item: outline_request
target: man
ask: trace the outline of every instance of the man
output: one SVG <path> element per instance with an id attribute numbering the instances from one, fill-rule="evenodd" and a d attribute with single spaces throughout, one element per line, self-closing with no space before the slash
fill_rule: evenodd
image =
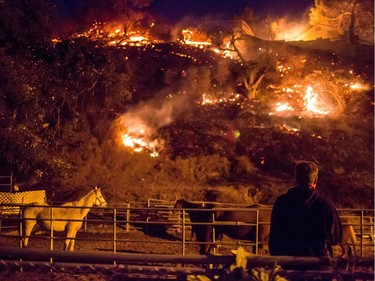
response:
<path id="1" fill-rule="evenodd" d="M 296 176 L 297 186 L 290 188 L 287 192 L 278 197 L 273 207 L 271 217 L 271 224 L 269 240 L 269 250 L 271 255 L 290 256 L 304 256 L 323 257 L 328 256 L 327 248 L 340 242 L 342 237 L 342 227 L 341 222 L 335 207 L 332 201 L 323 195 L 316 189 L 316 185 L 318 177 L 318 166 L 312 162 L 304 161 L 296 164 Z"/>

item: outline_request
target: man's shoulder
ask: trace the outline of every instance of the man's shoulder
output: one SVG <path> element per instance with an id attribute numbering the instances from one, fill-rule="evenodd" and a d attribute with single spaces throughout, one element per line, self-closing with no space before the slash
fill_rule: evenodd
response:
<path id="1" fill-rule="evenodd" d="M 314 191 L 314 193 L 315 197 L 319 199 L 321 201 L 329 204 L 333 204 L 333 202 L 330 197 L 329 197 L 325 194 L 320 191 L 321 190 L 318 190 Z"/>
<path id="2" fill-rule="evenodd" d="M 282 194 L 278 196 L 275 202 L 275 204 L 279 204 L 286 201 L 290 200 L 291 197 L 293 197 L 293 191 L 295 188 L 296 187 L 291 187 L 293 188 L 290 188 L 287 192 Z"/>

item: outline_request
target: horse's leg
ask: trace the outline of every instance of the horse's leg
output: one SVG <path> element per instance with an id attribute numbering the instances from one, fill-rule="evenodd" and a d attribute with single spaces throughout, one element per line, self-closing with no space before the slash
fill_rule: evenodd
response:
<path id="1" fill-rule="evenodd" d="M 75 224 L 71 224 L 67 226 L 67 236 L 65 241 L 64 250 L 74 251 L 74 247 L 76 235 L 82 224 L 79 225 Z"/>
<path id="2" fill-rule="evenodd" d="M 74 234 L 69 234 L 66 238 L 64 246 L 64 250 L 73 251 L 74 249 L 74 244 L 76 235 Z"/>
<path id="3" fill-rule="evenodd" d="M 269 250 L 268 244 L 270 228 L 270 225 L 260 225 L 259 228 L 258 254 L 263 255 L 268 254 Z"/>
<path id="4" fill-rule="evenodd" d="M 37 221 L 33 219 L 29 219 L 25 218 L 24 223 L 24 231 L 22 240 L 22 244 L 23 248 L 25 248 L 27 247 L 29 238 L 33 229 L 37 222 Z"/>
<path id="5" fill-rule="evenodd" d="M 193 225 L 191 226 L 190 241 L 193 241 L 193 239 L 195 235 L 196 230 L 195 229 L 195 225 Z"/>
<path id="6" fill-rule="evenodd" d="M 64 250 L 73 251 L 74 249 L 74 245 L 76 233 L 74 233 L 71 231 L 70 230 L 67 234 L 67 235 L 64 246 Z"/>
<path id="7" fill-rule="evenodd" d="M 217 230 L 216 228 L 215 237 L 215 242 L 217 242 L 216 244 L 216 248 L 218 248 L 222 247 L 221 241 L 222 243 L 224 233 L 223 230 L 218 228 Z"/>

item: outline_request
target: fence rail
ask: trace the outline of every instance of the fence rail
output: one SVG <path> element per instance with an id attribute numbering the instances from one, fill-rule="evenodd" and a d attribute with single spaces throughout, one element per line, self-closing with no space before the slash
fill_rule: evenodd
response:
<path id="1" fill-rule="evenodd" d="M 274 276 L 281 276 L 287 278 L 298 276 L 300 278 L 313 276 L 341 280 L 373 280 L 374 276 L 373 268 L 374 258 L 350 260 L 340 258 L 332 260 L 325 258 L 301 257 L 252 256 L 245 258 L 247 266 L 240 266 L 237 261 L 238 257 L 232 256 L 170 255 L 150 255 L 127 253 L 79 252 L 20 249 L 2 247 L 0 251 L 0 270 L 14 271 L 18 270 L 38 272 L 46 269 L 50 269 L 56 272 L 72 272 L 80 274 L 88 273 L 133 274 L 140 274 L 144 275 L 155 274 L 159 276 L 172 275 L 176 276 L 201 275 L 212 277 L 227 277 L 233 274 L 229 269 L 229 264 L 244 270 L 251 268 L 253 273 L 255 267 L 263 267 L 272 268 L 262 272 Z M 306 270 L 306 267 L 315 268 L 324 268 L 324 270 Z M 294 270 L 283 270 L 283 268 L 293 266 Z"/>
<path id="2" fill-rule="evenodd" d="M 131 203 L 127 203 L 122 206 L 99 208 L 93 207 L 88 217 L 84 219 L 84 225 L 79 233 L 92 231 L 96 232 L 103 231 L 107 234 L 93 240 L 105 242 L 112 244 L 113 252 L 120 250 L 117 245 L 125 243 L 137 243 L 141 242 L 149 245 L 153 243 L 162 243 L 168 245 L 174 245 L 180 248 L 179 253 L 186 254 L 186 248 L 193 245 L 197 245 L 197 242 L 187 239 L 193 225 L 201 224 L 212 224 L 210 223 L 198 223 L 190 221 L 185 209 L 174 209 L 170 207 L 133 207 Z M 373 210 L 346 209 L 338 210 L 341 216 L 346 218 L 354 228 L 359 239 L 359 244 L 354 246 L 361 248 L 359 256 L 364 257 L 366 252 L 370 246 L 373 255 Z M 17 216 L 0 217 L 1 221 L 0 238 L 13 236 L 19 239 L 18 233 L 8 233 L 9 231 L 18 229 L 20 224 L 22 224 L 22 220 L 18 214 Z M 127 238 L 122 234 L 131 232 L 136 230 L 151 233 L 156 237 L 159 232 L 165 235 L 176 236 L 175 240 L 168 239 L 160 240 Z M 258 246 L 260 241 L 237 241 L 228 239 L 219 243 L 228 247 L 235 247 L 239 245 Z M 50 239 L 50 249 L 54 250 L 53 241 L 63 240 L 65 239 L 52 231 L 43 236 L 30 234 L 30 239 L 41 238 Z M 269 221 L 257 221 L 252 223 L 234 222 L 214 222 L 215 225 L 253 225 L 258 228 L 260 224 L 269 224 Z M 241 208 L 228 208 L 217 208 L 214 210 L 224 210 L 251 211 L 256 212 L 256 210 Z M 84 241 L 91 241 L 90 237 L 78 237 L 74 239 Z M 193 209 L 204 212 L 210 212 L 210 209 Z M 13 204 L 0 204 L 0 206 L 16 206 Z M 20 208 L 25 206 L 21 204 L 15 204 Z M 83 208 L 81 207 L 66 207 L 69 208 Z M 54 217 L 53 221 L 60 221 Z M 48 208 L 54 208 L 54 206 L 48 206 Z M 40 205 L 42 208 L 47 206 Z M 348 221 L 343 224 L 349 224 Z"/>
<path id="3" fill-rule="evenodd" d="M 221 242 L 227 252 L 220 250 L 222 257 L 213 257 L 206 260 L 205 256 L 194 255 L 194 260 L 188 260 L 197 252 L 197 242 L 186 239 L 194 224 L 211 224 L 191 222 L 186 214 L 187 209 L 174 209 L 172 205 L 136 207 L 132 204 L 127 203 L 123 205 L 103 208 L 92 207 L 90 213 L 84 220 L 84 225 L 75 239 L 78 245 L 85 244 L 80 251 L 70 253 L 59 251 L 65 237 L 53 231 L 40 234 L 30 234 L 30 241 L 39 239 L 44 243 L 38 250 L 19 249 L 21 238 L 16 230 L 22 223 L 21 214 L 13 216 L 0 217 L 2 221 L 0 231 L 0 268 L 11 270 L 20 266 L 25 269 L 37 266 L 52 268 L 56 271 L 75 267 L 78 263 L 80 268 L 86 268 L 94 270 L 128 273 L 146 272 L 152 272 L 158 268 L 172 275 L 201 274 L 209 276 L 215 272 L 200 268 L 189 269 L 176 268 L 177 261 L 181 261 L 181 256 L 184 263 L 192 265 L 208 263 L 213 264 L 222 258 L 226 265 L 232 263 L 234 258 L 230 250 L 241 246 L 257 247 L 260 241 L 237 241 L 229 239 Z M 339 209 L 340 216 L 350 220 L 356 231 L 359 241 L 360 252 L 355 260 L 340 260 L 341 264 L 346 262 L 345 267 L 354 263 L 358 266 L 359 256 L 363 264 L 374 256 L 374 242 L 369 238 L 373 238 L 373 219 L 374 211 L 369 209 L 364 210 L 356 209 Z M 156 244 L 165 245 L 165 253 L 154 251 L 147 255 L 143 254 L 133 256 L 129 254 L 122 257 L 123 251 L 128 251 L 131 245 L 141 245 L 145 248 L 146 252 Z M 248 264 L 264 266 L 276 261 L 271 256 L 253 256 Z M 373 267 L 368 272 L 361 270 L 351 275 L 359 277 L 364 280 L 373 280 Z M 221 209 L 243 211 L 258 211 L 246 208 L 220 206 L 214 210 Z M 87 248 L 97 248 L 99 244 L 105 244 L 105 252 L 99 251 L 87 253 Z M 24 204 L 0 204 L 0 207 L 18 206 L 22 211 Z M 156 265 L 149 266 L 144 265 L 150 257 Z M 228 225 L 251 224 L 241 222 L 224 222 Z M 279 271 L 280 276 L 291 276 L 291 272 Z M 67 264 L 65 259 L 66 255 L 76 264 Z M 89 262 L 101 261 L 94 269 Z M 126 235 L 141 232 L 149 236 Z M 258 228 L 261 223 L 270 223 L 257 221 L 252 224 Z M 277 264 L 283 264 L 286 260 L 279 257 Z M 122 258 L 141 265 L 127 264 Z M 161 263 L 173 263 L 173 267 L 159 264 Z M 48 252 L 49 257 L 46 261 L 42 260 Z M 325 272 L 326 276 L 333 276 L 331 272 Z M 194 210 L 205 211 L 211 211 L 203 208 Z M 86 253 L 91 257 L 86 259 L 83 258 Z M 54 206 L 39 206 L 43 207 L 54 208 Z M 84 208 L 71 206 L 66 208 Z M 13 247 L 4 249 L 4 245 Z M 341 277 L 347 277 L 343 271 Z M 55 217 L 53 221 L 62 220 Z M 131 259 L 135 256 L 141 260 Z M 290 258 L 295 262 L 295 258 Z M 31 259 L 30 263 L 27 259 Z"/>

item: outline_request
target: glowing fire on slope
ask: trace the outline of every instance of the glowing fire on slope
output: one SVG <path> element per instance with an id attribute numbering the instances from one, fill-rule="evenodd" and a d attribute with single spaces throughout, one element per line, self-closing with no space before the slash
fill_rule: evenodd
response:
<path id="1" fill-rule="evenodd" d="M 292 114 L 308 117 L 321 117 L 325 116 L 329 114 L 333 114 L 335 110 L 335 105 L 326 97 L 321 93 L 319 93 L 312 88 L 309 84 L 305 89 L 304 95 L 299 93 L 298 89 L 304 87 L 301 85 L 295 85 L 291 88 L 284 88 L 283 92 L 289 93 L 293 93 L 295 95 L 288 96 L 291 98 L 290 102 L 276 102 L 274 111 L 269 113 L 271 115 L 283 115 L 288 112 L 295 112 Z"/>
<path id="2" fill-rule="evenodd" d="M 324 117 L 337 118 L 345 111 L 346 105 L 346 100 L 352 95 L 362 92 L 369 91 L 371 88 L 363 79 L 360 75 L 356 75 L 354 71 L 350 70 L 341 70 L 317 69 L 303 78 L 302 82 L 293 84 L 296 80 L 293 74 L 293 68 L 304 68 L 307 61 L 305 57 L 300 57 L 295 61 L 291 63 L 280 60 L 277 61 L 277 70 L 280 77 L 285 82 L 280 85 L 275 85 L 271 84 L 267 86 L 267 89 L 272 91 L 275 97 L 270 115 L 281 116 L 296 116 L 309 118 Z"/>
<path id="3" fill-rule="evenodd" d="M 110 46 L 117 46 L 115 45 L 123 46 L 127 45 L 138 46 L 150 43 L 156 41 L 150 39 L 147 31 L 139 30 L 132 30 L 125 32 L 122 24 L 108 23 L 95 22 L 89 29 L 81 33 L 77 33 L 72 36 L 74 38 L 85 37 L 89 38 L 93 40 L 102 40 L 106 42 Z"/>
<path id="4" fill-rule="evenodd" d="M 160 152 L 158 148 L 160 144 L 158 140 L 151 141 L 147 141 L 146 139 L 142 137 L 142 131 L 140 131 L 138 136 L 133 136 L 127 133 L 123 133 L 121 136 L 122 142 L 124 146 L 130 149 L 135 152 L 140 152 L 144 151 L 149 152 L 149 153 L 151 157 L 155 157 L 159 156 L 159 152 Z"/>
<path id="5" fill-rule="evenodd" d="M 199 103 L 197 104 L 204 105 L 208 105 L 227 104 L 229 103 L 234 104 L 241 105 L 241 95 L 232 93 L 229 97 L 223 97 L 219 98 L 214 95 L 204 93 L 203 95 L 202 93 L 202 100 L 197 102 Z"/>
<path id="6" fill-rule="evenodd" d="M 152 130 L 147 125 L 143 124 L 141 120 L 132 120 L 133 124 L 129 125 L 130 122 L 125 122 L 124 117 L 120 117 L 116 123 L 117 133 L 120 140 L 120 145 L 121 145 L 131 151 L 137 153 L 144 152 L 148 153 L 152 157 L 158 157 L 160 152 L 164 147 L 164 140 L 157 138 L 152 138 Z"/>
<path id="7" fill-rule="evenodd" d="M 314 114 L 321 115 L 326 115 L 330 113 L 329 106 L 326 104 L 324 102 L 318 94 L 314 92 L 312 87 L 308 86 L 306 89 L 306 94 L 305 92 L 304 100 L 305 110 Z"/>
<path id="8" fill-rule="evenodd" d="M 181 42 L 185 44 L 190 45 L 197 47 L 203 48 L 205 46 L 211 46 L 211 41 L 209 37 L 203 33 L 198 31 L 199 30 L 187 29 L 183 29 L 182 31 L 183 39 Z"/>

